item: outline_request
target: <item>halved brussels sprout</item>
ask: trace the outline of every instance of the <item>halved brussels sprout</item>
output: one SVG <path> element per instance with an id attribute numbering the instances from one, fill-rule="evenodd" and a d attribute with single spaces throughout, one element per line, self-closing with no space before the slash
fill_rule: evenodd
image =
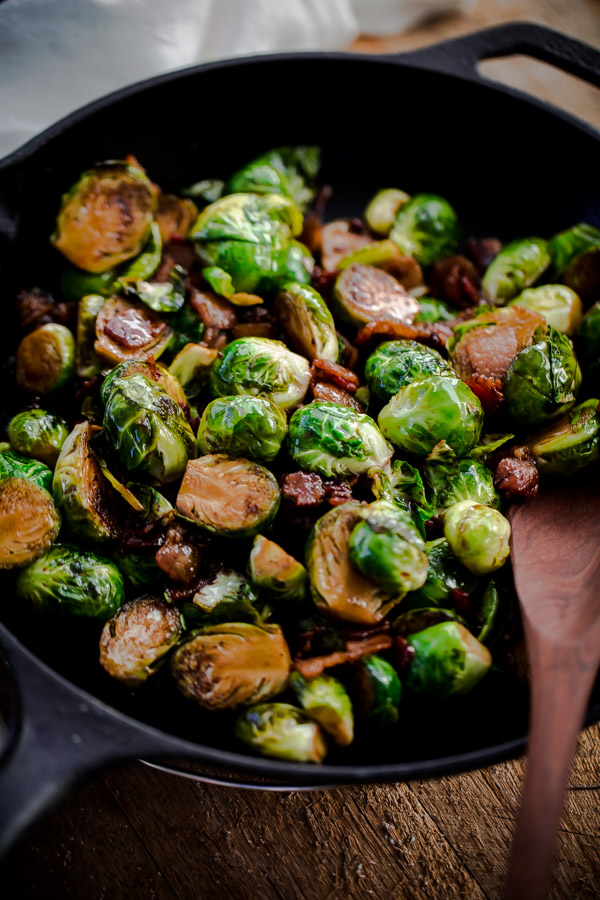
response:
<path id="1" fill-rule="evenodd" d="M 192 199 L 184 198 L 171 194 L 161 194 L 158 199 L 158 205 L 155 217 L 162 243 L 167 245 L 174 237 L 185 238 L 192 224 L 198 216 L 198 208 Z"/>
<path id="2" fill-rule="evenodd" d="M 391 664 L 381 657 L 374 655 L 362 658 L 356 665 L 353 685 L 355 698 L 359 715 L 377 728 L 386 728 L 398 720 L 400 703 L 402 694 L 402 687 L 399 677 Z"/>
<path id="3" fill-rule="evenodd" d="M 132 358 L 121 363 L 113 368 L 104 379 L 100 388 L 100 396 L 102 403 L 106 404 L 113 389 L 120 380 L 129 378 L 135 375 L 142 375 L 150 382 L 156 384 L 170 396 L 179 406 L 186 405 L 186 396 L 181 385 L 175 375 L 163 365 L 155 362 L 152 358 Z"/>
<path id="4" fill-rule="evenodd" d="M 301 762 L 322 762 L 327 752 L 327 746 L 322 732 L 318 724 L 297 708 L 289 704 L 282 703 L 258 704 L 241 713 L 234 725 L 234 735 L 248 747 L 265 756 Z"/>
<path id="5" fill-rule="evenodd" d="M 96 317 L 96 340 L 94 347 L 97 354 L 111 366 L 131 358 L 152 357 L 156 360 L 169 344 L 174 331 L 158 315 L 141 303 L 133 303 L 118 297 L 111 297 L 104 302 Z"/>
<path id="6" fill-rule="evenodd" d="M 146 242 L 140 254 L 122 270 L 116 282 L 115 290 L 122 289 L 126 290 L 129 284 L 134 284 L 139 281 L 147 281 L 156 271 L 161 261 L 162 249 L 162 241 L 159 227 L 157 223 L 153 222 Z"/>
<path id="7" fill-rule="evenodd" d="M 290 674 L 289 683 L 307 716 L 317 722 L 333 739 L 339 746 L 347 746 L 352 743 L 354 735 L 354 720 L 351 700 L 343 684 L 337 679 L 332 676 L 324 674 L 309 680 L 304 678 L 299 672 L 295 671 Z"/>
<path id="8" fill-rule="evenodd" d="M 281 629 L 276 625 L 257 625 L 246 623 L 224 623 L 206 627 L 192 633 L 189 639 L 178 648 L 172 658 L 172 673 L 180 689 L 186 697 L 209 709 L 226 709 L 249 705 L 273 697 L 286 687 L 291 663 L 289 651 Z"/>
<path id="9" fill-rule="evenodd" d="M 354 263 L 340 273 L 335 283 L 332 299 L 332 309 L 342 322 L 359 328 L 371 321 L 383 320 L 405 324 L 410 324 L 419 310 L 418 303 L 395 278 L 383 270 L 370 265 Z"/>
<path id="10" fill-rule="evenodd" d="M 103 424 L 107 437 L 121 464 L 129 473 L 143 472 L 163 483 L 168 483 L 181 477 L 189 458 L 193 457 L 195 450 L 193 433 L 180 406 L 158 384 L 139 374 L 116 380 L 106 402 Z"/>
<path id="11" fill-rule="evenodd" d="M 79 378 L 91 378 L 100 373 L 102 369 L 102 363 L 95 349 L 96 333 L 96 322 L 97 316 L 105 302 L 105 298 L 98 294 L 87 294 L 79 300 L 78 308 L 76 338 L 76 373 Z"/>
<path id="12" fill-rule="evenodd" d="M 362 521 L 363 507 L 359 502 L 350 501 L 332 509 L 318 520 L 309 536 L 306 552 L 306 563 L 314 602 L 322 612 L 335 619 L 369 625 L 379 622 L 398 601 L 398 597 L 392 597 L 378 585 L 361 574 L 351 565 L 348 549 L 349 537 L 356 525 Z"/>
<path id="13" fill-rule="evenodd" d="M 583 314 L 583 308 L 579 296 L 572 290 L 564 285 L 554 284 L 548 284 L 539 287 L 526 289 L 510 302 L 510 306 L 518 306 L 531 309 L 542 314 L 549 325 L 553 326 L 556 330 L 571 336 L 575 334 L 581 322 Z"/>
<path id="14" fill-rule="evenodd" d="M 280 194 L 294 201 L 301 210 L 306 209 L 316 196 L 315 179 L 320 167 L 320 148 L 313 146 L 298 146 L 278 148 L 265 152 L 232 175 L 225 184 L 225 194 L 248 192 L 255 194 Z"/>
<path id="15" fill-rule="evenodd" d="M 73 374 L 75 365 L 75 342 L 71 331 L 63 325 L 55 323 L 48 323 L 27 334 L 21 341 L 17 350 L 16 363 L 16 380 L 21 388 L 31 393 L 45 395 L 56 391 L 63 387 Z"/>
<path id="16" fill-rule="evenodd" d="M 485 295 L 495 304 L 501 306 L 530 286 L 543 274 L 550 264 L 552 258 L 548 242 L 541 238 L 532 237 L 516 240 L 506 245 L 498 254 L 487 269 L 483 277 L 482 284 Z"/>
<path id="17" fill-rule="evenodd" d="M 473 689 L 486 673 L 490 667 L 492 660 L 489 650 L 482 644 L 463 626 L 456 622 L 442 622 L 408 637 L 408 642 L 414 649 L 415 653 L 409 668 L 406 683 L 408 688 L 414 693 L 440 699 L 453 695 L 466 693 Z"/>
<path id="18" fill-rule="evenodd" d="M 124 588 L 122 576 L 117 567 L 109 561 L 91 552 L 66 544 L 56 544 L 30 565 L 19 573 L 16 583 L 17 596 L 32 603 L 37 610 L 68 617 L 93 619 L 103 622 L 109 619 L 124 602 Z"/>
<path id="19" fill-rule="evenodd" d="M 0 480 L 11 477 L 24 478 L 43 488 L 50 493 L 52 492 L 52 482 L 53 474 L 50 468 L 34 459 L 28 458 L 9 449 L 3 449 L 0 453 Z"/>
<path id="20" fill-rule="evenodd" d="M 16 477 L 0 479 L 0 570 L 27 566 L 48 549 L 58 536 L 61 522 L 59 513 L 48 491 L 28 479 Z"/>
<path id="21" fill-rule="evenodd" d="M 203 412 L 197 434 L 197 449 L 201 454 L 224 453 L 233 456 L 242 456 L 261 461 L 270 462 L 277 456 L 287 433 L 287 419 L 284 412 L 266 396 L 239 395 L 230 397 L 218 398 L 210 402 Z"/>
<path id="22" fill-rule="evenodd" d="M 285 551 L 277 544 L 261 535 L 256 535 L 248 562 L 248 573 L 253 583 L 268 596 L 277 599 L 292 601 L 302 599 L 306 594 L 308 576 L 305 567 Z"/>
<path id="23" fill-rule="evenodd" d="M 94 273 L 101 273 L 137 255 L 141 251 L 150 231 L 156 206 L 156 195 L 151 183 L 141 168 L 127 162 L 110 161 L 84 173 L 73 187 L 63 196 L 54 234 L 51 239 L 53 244 L 72 263 L 81 269 Z"/>
<path id="24" fill-rule="evenodd" d="M 53 480 L 53 495 L 56 503 L 63 513 L 66 524 L 73 534 L 85 539 L 97 541 L 106 541 L 116 537 L 118 514 L 116 506 L 116 497 L 89 445 L 91 438 L 101 430 L 86 421 L 76 425 L 64 443 L 55 468 Z"/>
<path id="25" fill-rule="evenodd" d="M 370 201 L 365 210 L 365 220 L 371 231 L 384 236 L 389 235 L 399 211 L 411 199 L 410 195 L 401 190 L 393 188 L 381 189 Z"/>
<path id="26" fill-rule="evenodd" d="M 273 474 L 264 467 L 245 459 L 233 459 L 221 454 L 203 456 L 189 462 L 177 498 L 177 510 L 184 516 L 209 531 L 228 537 L 251 537 L 267 528 L 276 515 L 280 501 L 279 485 Z"/>
<path id="27" fill-rule="evenodd" d="M 295 282 L 291 282 L 284 285 L 275 302 L 274 311 L 287 334 L 295 351 L 304 356 L 311 361 L 316 358 L 336 363 L 339 356 L 339 347 L 334 320 L 326 304 L 318 292 L 310 286 Z"/>
<path id="28" fill-rule="evenodd" d="M 199 588 L 193 596 L 192 603 L 183 607 L 186 620 L 203 625 L 211 625 L 220 622 L 248 622 L 262 626 L 262 614 L 271 611 L 261 605 L 258 591 L 242 574 L 230 569 L 223 569 L 215 575 L 212 581 Z"/>
<path id="29" fill-rule="evenodd" d="M 138 687 L 157 671 L 159 663 L 178 641 L 182 633 L 181 617 L 177 609 L 168 606 L 159 599 L 151 596 L 144 596 L 127 603 L 105 624 L 100 639 L 100 664 L 110 675 L 131 688 Z"/>
<path id="30" fill-rule="evenodd" d="M 212 393 L 216 396 L 229 396 L 237 394 L 258 395 L 263 394 L 269 395 L 275 404 L 283 409 L 292 408 L 302 401 L 307 391 L 310 379 L 310 368 L 306 359 L 291 351 L 281 342 L 265 338 L 246 337 L 234 340 L 225 347 L 220 358 L 215 361 L 212 369 L 210 381 Z"/>
<path id="31" fill-rule="evenodd" d="M 69 433 L 66 423 L 61 419 L 45 410 L 33 409 L 19 413 L 11 419 L 8 428 L 8 435 L 13 448 L 25 456 L 37 459 L 50 467 L 54 467 L 60 453 L 61 448 Z"/>
<path id="32" fill-rule="evenodd" d="M 177 354 L 169 368 L 169 372 L 175 377 L 182 387 L 187 401 L 194 401 L 204 386 L 208 383 L 211 367 L 217 358 L 219 351 L 211 348 L 205 347 L 195 343 L 187 343 Z"/>
<path id="33" fill-rule="evenodd" d="M 483 411 L 479 400 L 466 384 L 457 378 L 444 375 L 432 375 L 419 378 L 401 388 L 381 411 L 378 417 L 378 423 L 384 436 L 405 452 L 418 456 L 428 455 L 442 439 L 453 449 L 457 456 L 464 456 L 478 442 L 483 423 Z"/>
<path id="34" fill-rule="evenodd" d="M 568 476 L 593 462 L 598 458 L 600 446 L 600 417 L 598 409 L 600 401 L 596 399 L 590 399 L 575 407 L 570 412 L 556 420 L 542 431 L 528 439 L 527 444 L 534 455 L 539 471 L 544 474 Z"/>
<path id="35" fill-rule="evenodd" d="M 412 256 L 422 265 L 428 265 L 452 253 L 457 247 L 460 231 L 457 215 L 446 199 L 434 194 L 422 193 L 414 196 L 400 207 L 389 236 L 400 248 L 405 255 Z"/>
<path id="36" fill-rule="evenodd" d="M 441 442 L 424 462 L 424 472 L 430 491 L 430 499 L 436 516 L 449 506 L 462 500 L 470 500 L 494 508 L 500 508 L 500 498 L 495 488 L 492 473 L 486 466 L 469 457 L 459 459 L 445 442 Z"/>
<path id="37" fill-rule="evenodd" d="M 372 393 L 383 403 L 387 403 L 403 386 L 420 377 L 431 374 L 454 375 L 453 370 L 437 351 L 415 341 L 409 340 L 395 340 L 381 343 L 368 358 L 365 365 L 365 378 Z"/>
<path id="38" fill-rule="evenodd" d="M 425 548 L 428 558 L 428 569 L 426 581 L 420 589 L 407 596 L 403 603 L 403 608 L 417 609 L 433 607 L 452 607 L 454 603 L 454 592 L 458 590 L 470 594 L 474 589 L 477 582 L 475 576 L 466 568 L 459 563 L 445 538 L 440 538 L 426 543 Z"/>
<path id="39" fill-rule="evenodd" d="M 389 271 L 393 275 L 398 269 L 402 271 L 403 267 L 407 265 L 407 260 L 414 267 L 414 271 L 422 276 L 420 267 L 413 258 L 404 256 L 396 243 L 390 239 L 371 242 L 350 252 L 339 261 L 337 268 L 342 270 L 356 264 L 378 267 Z M 398 281 L 404 280 L 398 276 Z M 422 277 L 418 280 L 422 281 Z"/>
<path id="40" fill-rule="evenodd" d="M 444 518 L 444 535 L 457 559 L 476 576 L 488 574 L 502 567 L 510 554 L 510 541 L 511 529 L 508 520 L 497 510 L 469 500 L 465 500 L 454 504 L 447 509 Z"/>
<path id="41" fill-rule="evenodd" d="M 427 322 L 431 323 L 442 322 L 451 322 L 456 316 L 456 310 L 451 308 L 446 302 L 430 297 L 418 297 L 419 311 L 415 317 L 413 322 Z"/>

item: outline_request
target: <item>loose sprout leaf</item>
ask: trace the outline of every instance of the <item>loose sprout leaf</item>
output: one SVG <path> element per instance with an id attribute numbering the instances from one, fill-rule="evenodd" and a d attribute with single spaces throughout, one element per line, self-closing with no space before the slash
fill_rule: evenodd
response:
<path id="1" fill-rule="evenodd" d="M 174 313 L 181 309 L 185 302 L 185 270 L 177 265 L 172 268 L 167 281 L 163 282 L 150 282 L 146 280 L 131 278 L 123 281 L 123 287 L 127 296 L 140 301 L 157 313 Z"/>
<path id="2" fill-rule="evenodd" d="M 11 419 L 8 428 L 8 433 L 11 444 L 15 450 L 26 456 L 37 459 L 50 467 L 55 465 L 62 447 L 69 433 L 66 422 L 62 419 L 42 409 L 32 409 L 18 414 Z"/>
<path id="3" fill-rule="evenodd" d="M 6 478 L 14 477 L 27 479 L 50 492 L 52 491 L 52 483 L 53 475 L 50 468 L 37 460 L 28 458 L 10 449 L 3 449 L 0 453 L 0 481 Z"/>

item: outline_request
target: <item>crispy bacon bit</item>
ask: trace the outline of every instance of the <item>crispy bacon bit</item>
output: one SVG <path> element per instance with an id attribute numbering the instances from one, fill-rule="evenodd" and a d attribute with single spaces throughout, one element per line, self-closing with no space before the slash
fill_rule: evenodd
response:
<path id="1" fill-rule="evenodd" d="M 431 272 L 431 292 L 433 296 L 446 300 L 458 308 L 469 307 L 479 302 L 481 285 L 479 275 L 473 263 L 464 256 L 456 255 L 434 263 Z"/>
<path id="2" fill-rule="evenodd" d="M 314 359 L 311 365 L 311 374 L 313 384 L 321 382 L 331 382 L 343 390 L 353 395 L 360 386 L 360 381 L 355 373 L 341 365 L 320 359 Z"/>
<path id="3" fill-rule="evenodd" d="M 310 212 L 304 217 L 303 228 L 298 240 L 310 249 L 314 257 L 321 253 L 322 243 L 322 224 L 320 219 L 314 212 Z"/>
<path id="4" fill-rule="evenodd" d="M 148 314 L 145 310 L 140 310 L 135 307 L 123 303 L 116 313 L 106 323 L 104 327 L 105 334 L 118 345 L 128 349 L 141 348 L 151 343 L 166 327 L 158 316 Z"/>
<path id="5" fill-rule="evenodd" d="M 319 382 L 313 386 L 313 395 L 315 400 L 321 400 L 333 402 L 346 406 L 360 412 L 364 412 L 364 406 L 346 391 L 333 384 Z"/>
<path id="6" fill-rule="evenodd" d="M 295 659 L 292 666 L 306 678 L 313 678 L 323 673 L 326 669 L 345 664 L 355 662 L 365 656 L 377 653 L 392 647 L 393 641 L 392 637 L 386 634 L 370 636 L 366 638 L 346 642 L 346 650 L 335 652 L 322 656 L 305 659 Z"/>
<path id="7" fill-rule="evenodd" d="M 471 618 L 474 612 L 473 607 L 469 593 L 459 588 L 454 588 L 451 593 L 451 598 L 457 614 L 468 621 Z"/>
<path id="8" fill-rule="evenodd" d="M 361 218 L 355 216 L 350 219 L 348 225 L 348 231 L 353 234 L 362 235 L 368 232 L 365 224 Z"/>
<path id="9" fill-rule="evenodd" d="M 330 271 L 335 270 L 342 259 L 353 252 L 362 248 L 373 242 L 373 237 L 367 233 L 361 225 L 361 230 L 357 231 L 348 220 L 337 220 L 328 223 L 322 229 L 322 244 L 321 261 L 323 269 Z"/>
<path id="10" fill-rule="evenodd" d="M 237 316 L 234 306 L 226 300 L 210 290 L 203 291 L 196 288 L 191 291 L 190 303 L 197 313 L 206 327 L 224 331 L 232 328 L 237 322 Z"/>
<path id="11" fill-rule="evenodd" d="M 340 272 L 338 269 L 327 271 L 323 269 L 319 266 L 315 265 L 311 278 L 311 284 L 321 295 L 325 300 L 330 300 L 332 295 L 334 284 Z"/>
<path id="12" fill-rule="evenodd" d="M 195 261 L 193 247 L 188 242 L 176 243 L 172 241 L 163 248 L 163 252 L 160 264 L 156 272 L 152 277 L 152 281 L 164 283 L 168 281 L 171 271 L 175 265 L 181 266 L 184 270 L 189 271 Z"/>
<path id="13" fill-rule="evenodd" d="M 479 399 L 485 413 L 491 415 L 495 414 L 499 410 L 505 399 L 502 390 L 502 382 L 500 379 L 483 375 L 473 375 L 466 380 L 466 384 Z"/>
<path id="14" fill-rule="evenodd" d="M 326 493 L 323 481 L 320 476 L 315 473 L 299 472 L 285 474 L 282 478 L 280 486 L 282 498 L 298 507 L 307 508 L 318 506 L 325 499 Z"/>
<path id="15" fill-rule="evenodd" d="M 327 479 L 323 482 L 327 501 L 332 506 L 337 506 L 348 501 L 353 499 L 352 486 L 348 481 L 339 481 L 335 479 Z"/>
<path id="16" fill-rule="evenodd" d="M 168 528 L 164 542 L 157 552 L 155 557 L 158 567 L 172 580 L 187 585 L 197 576 L 202 560 L 201 554 L 197 546 L 191 541 L 185 528 L 176 522 Z"/>
<path id="17" fill-rule="evenodd" d="M 465 250 L 468 257 L 472 259 L 479 273 L 483 274 L 501 250 L 503 246 L 502 242 L 496 238 L 488 238 L 478 239 L 470 237 L 465 241 Z"/>
<path id="18" fill-rule="evenodd" d="M 494 481 L 497 488 L 508 496 L 516 496 L 529 497 L 534 496 L 538 493 L 539 485 L 539 473 L 533 456 L 527 447 L 517 447 L 512 449 L 512 457 L 508 456 L 501 459 L 497 466 Z"/>
<path id="19" fill-rule="evenodd" d="M 355 339 L 355 345 L 362 346 L 374 337 L 385 338 L 414 340 L 428 345 L 436 349 L 445 349 L 447 343 L 453 332 L 449 326 L 443 323 L 434 323 L 420 322 L 409 325 L 401 323 L 386 321 L 371 321 L 361 328 Z"/>
<path id="20" fill-rule="evenodd" d="M 52 296 L 37 288 L 19 291 L 16 302 L 17 311 L 20 327 L 25 330 L 30 330 L 52 322 L 63 324 L 68 324 L 75 314 L 76 304 L 62 302 L 57 304 Z"/>
<path id="21" fill-rule="evenodd" d="M 405 638 L 400 635 L 395 635 L 393 645 L 394 655 L 394 659 L 398 673 L 403 674 L 408 668 L 415 654 L 415 649 Z"/>
<path id="22" fill-rule="evenodd" d="M 459 340 L 453 351 L 453 364 L 460 376 L 466 379 L 473 375 L 481 375 L 499 379 L 503 381 L 514 358 L 519 351 L 532 343 L 534 333 L 537 328 L 544 325 L 543 316 L 532 310 L 516 306 L 490 310 L 479 315 L 477 319 L 477 326 L 467 331 Z"/>

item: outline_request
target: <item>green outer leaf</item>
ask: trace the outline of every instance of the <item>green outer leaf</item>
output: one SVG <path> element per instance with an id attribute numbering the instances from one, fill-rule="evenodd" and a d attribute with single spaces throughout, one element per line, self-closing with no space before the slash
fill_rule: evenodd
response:
<path id="1" fill-rule="evenodd" d="M 386 728 L 398 720 L 399 714 L 399 707 L 402 695 L 402 686 L 397 674 L 391 664 L 381 657 L 374 655 L 362 658 L 355 668 L 355 678 L 353 684 L 358 710 L 362 718 L 367 719 L 368 723 L 378 728 Z"/>
<path id="2" fill-rule="evenodd" d="M 197 432 L 197 448 L 200 453 L 207 454 L 223 452 L 233 456 L 242 456 L 261 461 L 270 462 L 277 456 L 287 432 L 287 419 L 284 412 L 267 397 L 259 396 L 238 395 L 233 397 L 218 398 L 214 400 L 205 408 Z"/>
<path id="3" fill-rule="evenodd" d="M 442 441 L 427 458 L 424 464 L 424 473 L 430 489 L 430 497 L 434 511 L 434 515 L 438 515 L 451 505 L 461 500 L 472 500 L 483 505 L 498 509 L 500 505 L 500 498 L 495 488 L 492 474 L 488 468 L 469 457 L 458 459 L 453 451 Z"/>
<path id="4" fill-rule="evenodd" d="M 531 285 L 544 273 L 549 266 L 552 258 L 549 243 L 541 238 L 532 237 L 516 240 L 506 245 L 495 258 L 485 272 L 482 283 L 485 294 L 497 305 L 501 306 Z"/>
<path id="5" fill-rule="evenodd" d="M 0 481 L 6 478 L 15 477 L 26 478 L 51 493 L 52 493 L 52 483 L 53 473 L 46 465 L 34 459 L 31 459 L 11 450 L 7 449 L 0 452 Z"/>
<path id="6" fill-rule="evenodd" d="M 591 225 L 581 222 L 557 234 L 550 240 L 549 244 L 553 259 L 552 272 L 554 276 L 559 277 L 565 273 L 572 263 L 589 251 L 600 248 L 600 230 Z"/>
<path id="7" fill-rule="evenodd" d="M 292 408 L 302 401 L 307 391 L 310 379 L 310 369 L 307 360 L 291 351 L 281 342 L 265 338 L 248 337 L 234 340 L 225 347 L 220 358 L 215 361 L 211 373 L 210 382 L 212 394 L 216 396 L 229 396 L 238 394 L 257 395 L 268 395 L 274 403 L 283 409 Z"/>
<path id="8" fill-rule="evenodd" d="M 454 371 L 437 351 L 411 340 L 395 340 L 381 343 L 368 358 L 365 365 L 365 378 L 370 389 L 381 402 L 386 403 L 404 386 L 417 378 L 431 374 L 454 375 Z"/>
<path id="9" fill-rule="evenodd" d="M 449 255 L 456 249 L 460 233 L 460 228 L 455 211 L 444 198 L 434 194 L 423 193 L 413 196 L 411 200 L 400 208 L 396 216 L 395 222 L 390 233 L 390 237 L 405 255 L 412 256 L 422 265 L 428 265 L 439 259 Z"/>
<path id="10" fill-rule="evenodd" d="M 247 191 L 259 194 L 276 193 L 291 198 L 301 210 L 307 208 L 315 197 L 316 191 L 314 181 L 319 169 L 320 161 L 320 151 L 318 147 L 300 146 L 296 147 L 283 147 L 268 151 L 246 165 L 231 176 L 225 187 L 226 194 Z"/>
<path id="11" fill-rule="evenodd" d="M 160 263 L 162 251 L 162 241 L 158 224 L 153 222 L 146 242 L 140 254 L 130 262 L 115 281 L 114 290 L 126 289 L 129 282 L 146 281 L 156 272 Z"/>

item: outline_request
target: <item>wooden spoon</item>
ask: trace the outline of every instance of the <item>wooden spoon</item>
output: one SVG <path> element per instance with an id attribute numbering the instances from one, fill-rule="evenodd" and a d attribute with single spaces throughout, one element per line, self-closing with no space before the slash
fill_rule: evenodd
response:
<path id="1" fill-rule="evenodd" d="M 600 485 L 584 481 L 555 488 L 543 488 L 539 496 L 512 507 L 509 514 L 512 526 L 512 561 L 529 655 L 531 674 L 531 704 L 527 770 L 505 893 L 507 900 L 543 900 L 551 868 L 555 837 L 561 814 L 571 761 L 576 749 L 578 733 L 582 726 L 589 697 L 600 662 Z"/>

